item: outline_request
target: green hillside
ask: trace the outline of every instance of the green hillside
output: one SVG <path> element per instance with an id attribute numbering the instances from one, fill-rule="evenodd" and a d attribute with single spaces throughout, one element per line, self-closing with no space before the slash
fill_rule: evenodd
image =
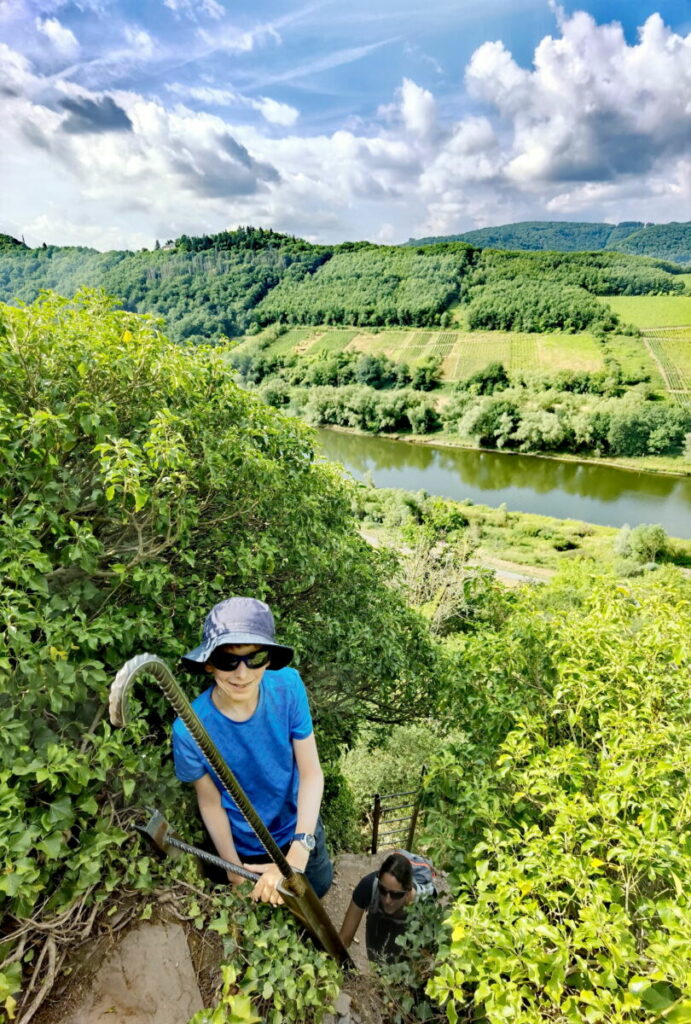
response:
<path id="1" fill-rule="evenodd" d="M 125 310 L 163 317 L 169 337 L 178 342 L 212 342 L 258 330 L 270 324 L 441 328 L 462 324 L 473 328 L 527 331 L 596 329 L 608 332 L 619 322 L 597 296 L 683 293 L 687 282 L 677 265 L 654 258 L 610 252 L 574 253 L 482 250 L 463 242 L 417 247 L 383 246 L 363 242 L 324 247 L 268 230 L 248 227 L 215 235 L 184 236 L 151 250 L 98 252 L 84 247 L 47 246 L 32 250 L 8 236 L 0 249 L 0 302 L 31 302 L 46 288 L 70 298 L 81 286 L 97 287 L 118 298 Z"/>
<path id="2" fill-rule="evenodd" d="M 0 302 L 33 301 L 43 289 L 50 289 L 70 298 L 81 286 L 100 288 L 119 298 L 125 310 L 162 316 L 166 319 L 168 332 L 173 340 L 199 342 L 240 333 L 251 324 L 250 310 L 291 270 L 298 279 L 304 272 L 311 272 L 331 256 L 331 250 L 270 231 L 249 228 L 214 236 L 184 237 L 155 250 L 98 252 L 88 248 L 50 246 L 33 250 L 23 249 L 0 250 Z"/>
<path id="3" fill-rule="evenodd" d="M 609 223 L 529 221 L 488 228 L 484 228 L 453 235 L 408 239 L 407 246 L 434 244 L 442 242 L 463 241 L 484 248 L 531 250 L 554 250 L 562 252 L 612 250 L 627 253 L 652 256 L 678 263 L 691 263 L 691 222 L 676 222 L 660 225 L 631 221 L 613 225 Z"/>
<path id="4" fill-rule="evenodd" d="M 469 246 L 462 244 L 437 248 L 429 247 L 414 250 L 397 247 L 368 247 L 355 252 L 337 252 L 314 273 L 287 274 L 280 283 L 257 307 L 256 318 L 260 326 L 276 321 L 312 324 L 331 323 L 335 324 L 408 325 L 429 326 L 439 322 L 442 314 L 460 297 L 462 277 L 471 264 L 475 251 Z"/>
<path id="5" fill-rule="evenodd" d="M 22 249 L 26 249 L 27 247 L 24 242 L 20 241 L 12 236 L 6 234 L 0 233 L 0 249 L 14 249 L 18 248 Z"/>

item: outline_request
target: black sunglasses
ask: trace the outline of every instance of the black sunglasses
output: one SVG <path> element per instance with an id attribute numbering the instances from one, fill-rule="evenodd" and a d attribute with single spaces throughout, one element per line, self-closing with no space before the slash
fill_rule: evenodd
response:
<path id="1" fill-rule="evenodd" d="M 378 888 L 382 896 L 387 896 L 393 900 L 399 900 L 407 894 L 408 890 L 391 890 L 384 886 L 379 881 Z"/>
<path id="2" fill-rule="evenodd" d="M 221 671 L 235 671 L 239 666 L 242 661 L 248 669 L 258 669 L 263 667 L 270 661 L 270 651 L 265 648 L 261 648 L 257 650 L 244 655 L 235 654 L 223 651 L 221 648 L 217 648 L 210 654 L 209 661 L 211 665 Z"/>

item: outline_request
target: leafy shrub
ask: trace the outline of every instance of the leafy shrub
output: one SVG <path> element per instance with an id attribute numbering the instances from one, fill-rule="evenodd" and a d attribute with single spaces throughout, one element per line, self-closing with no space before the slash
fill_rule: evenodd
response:
<path id="1" fill-rule="evenodd" d="M 242 893 L 229 891 L 206 907 L 190 900 L 192 914 L 197 914 L 197 921 L 223 937 L 222 991 L 216 1008 L 199 1011 L 188 1024 L 292 1024 L 297 1021 L 307 1024 L 319 1024 L 332 1007 L 341 987 L 341 971 L 335 961 L 305 940 L 296 921 L 288 912 L 262 904 L 254 905 Z"/>
<path id="2" fill-rule="evenodd" d="M 356 534 L 351 513 L 351 492 L 334 469 L 316 464 L 309 430 L 267 408 L 237 387 L 232 369 L 218 350 L 183 350 L 164 339 L 149 320 L 113 310 L 111 300 L 86 291 L 71 302 L 47 295 L 30 308 L 2 310 L 0 424 L 5 441 L 0 458 L 0 615 L 3 627 L 0 651 L 0 784 L 2 788 L 0 906 L 10 933 L 18 937 L 24 921 L 89 910 L 121 884 L 144 890 L 154 885 L 157 870 L 150 859 L 120 852 L 133 799 L 156 804 L 176 823 L 194 797 L 174 780 L 168 746 L 169 709 L 154 691 L 146 696 L 147 711 L 126 734 L 112 732 L 104 720 L 106 692 L 114 672 L 134 653 L 152 649 L 171 663 L 197 641 L 202 615 L 228 594 L 249 592 L 268 599 L 275 609 L 283 638 L 295 647 L 311 698 L 326 764 L 374 707 L 394 708 L 398 720 L 430 706 L 429 666 L 438 660 L 422 622 L 390 587 L 392 557 L 374 551 Z M 0 979 L 11 989 L 19 983 L 17 962 Z M 30 959 L 40 929 L 24 951 Z M 4 954 L 12 956 L 17 940 L 5 944 Z"/>
<path id="3" fill-rule="evenodd" d="M 589 577 L 582 569 L 517 601 L 516 612 L 492 638 L 492 656 L 484 658 L 487 692 L 471 691 L 468 698 L 478 706 L 477 725 L 470 717 L 468 746 L 445 753 L 428 777 L 428 797 L 439 813 L 428 812 L 427 830 L 433 853 L 453 850 L 461 887 L 448 921 L 450 946 L 427 989 L 446 1008 L 448 1021 L 481 1014 L 492 1024 L 508 1019 L 524 1024 L 552 1021 L 629 1022 L 686 1021 L 691 1010 L 691 872 L 688 739 L 691 729 L 688 686 L 691 591 L 679 571 L 661 570 L 620 590 L 610 576 Z M 543 650 L 519 661 L 515 654 L 526 652 L 526 612 L 528 601 L 543 627 Z M 464 652 L 475 676 L 483 660 L 474 639 Z M 508 729 L 492 757 L 492 740 L 503 713 Z M 468 845 L 470 835 L 481 839 L 471 850 Z M 513 693 L 506 685 L 514 677 Z"/>
<path id="4" fill-rule="evenodd" d="M 469 390 L 481 395 L 490 395 L 497 391 L 505 390 L 511 384 L 505 368 L 501 362 L 492 362 L 456 385 L 458 390 Z"/>
<path id="5" fill-rule="evenodd" d="M 626 524 L 619 532 L 614 545 L 616 554 L 625 559 L 630 559 L 640 566 L 644 563 L 656 562 L 659 558 L 664 559 L 670 550 L 669 536 L 660 524 L 640 524 L 632 529 Z"/>
<path id="6" fill-rule="evenodd" d="M 377 965 L 376 970 L 381 990 L 381 997 L 387 1008 L 387 1024 L 404 1024 L 445 1020 L 446 1016 L 425 992 L 426 986 L 433 975 L 440 952 L 440 943 L 446 945 L 446 936 L 442 925 L 447 909 L 437 898 L 417 900 L 406 909 L 406 930 L 395 940 L 400 949 L 396 961 Z"/>

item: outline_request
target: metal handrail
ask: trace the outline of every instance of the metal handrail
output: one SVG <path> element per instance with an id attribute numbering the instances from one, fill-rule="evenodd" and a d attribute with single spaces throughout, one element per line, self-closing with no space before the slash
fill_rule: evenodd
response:
<path id="1" fill-rule="evenodd" d="M 407 815 L 396 819 L 389 819 L 384 823 L 388 825 L 393 824 L 403 821 L 410 821 L 410 815 Z"/>
<path id="2" fill-rule="evenodd" d="M 371 853 L 376 854 L 380 838 L 397 834 L 405 831 L 404 826 L 393 830 L 379 831 L 380 822 L 387 826 L 403 821 L 409 820 L 410 824 L 407 833 L 406 846 L 408 850 L 412 849 L 415 831 L 419 814 L 422 791 L 422 781 L 426 772 L 426 766 L 422 765 L 420 777 L 420 786 L 415 790 L 387 794 L 383 797 L 378 793 L 374 794 L 372 812 L 372 832 Z M 412 804 L 388 806 L 383 805 L 384 800 L 401 797 L 415 794 L 415 799 Z M 413 810 L 411 815 L 395 819 L 383 820 L 383 816 L 397 810 L 402 810 L 409 807 Z"/>

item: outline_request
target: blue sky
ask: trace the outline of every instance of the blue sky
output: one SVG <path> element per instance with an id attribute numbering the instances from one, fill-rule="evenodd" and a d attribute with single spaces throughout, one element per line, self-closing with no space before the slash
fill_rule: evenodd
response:
<path id="1" fill-rule="evenodd" d="M 584 0 L 580 3 L 551 0 L 371 0 L 253 3 L 212 0 L 38 0 L 0 0 L 0 165 L 3 177 L 0 228 L 29 242 L 139 248 L 180 234 L 210 232 L 252 222 L 322 241 L 362 238 L 390 242 L 524 219 L 669 221 L 691 219 L 691 0 Z"/>

